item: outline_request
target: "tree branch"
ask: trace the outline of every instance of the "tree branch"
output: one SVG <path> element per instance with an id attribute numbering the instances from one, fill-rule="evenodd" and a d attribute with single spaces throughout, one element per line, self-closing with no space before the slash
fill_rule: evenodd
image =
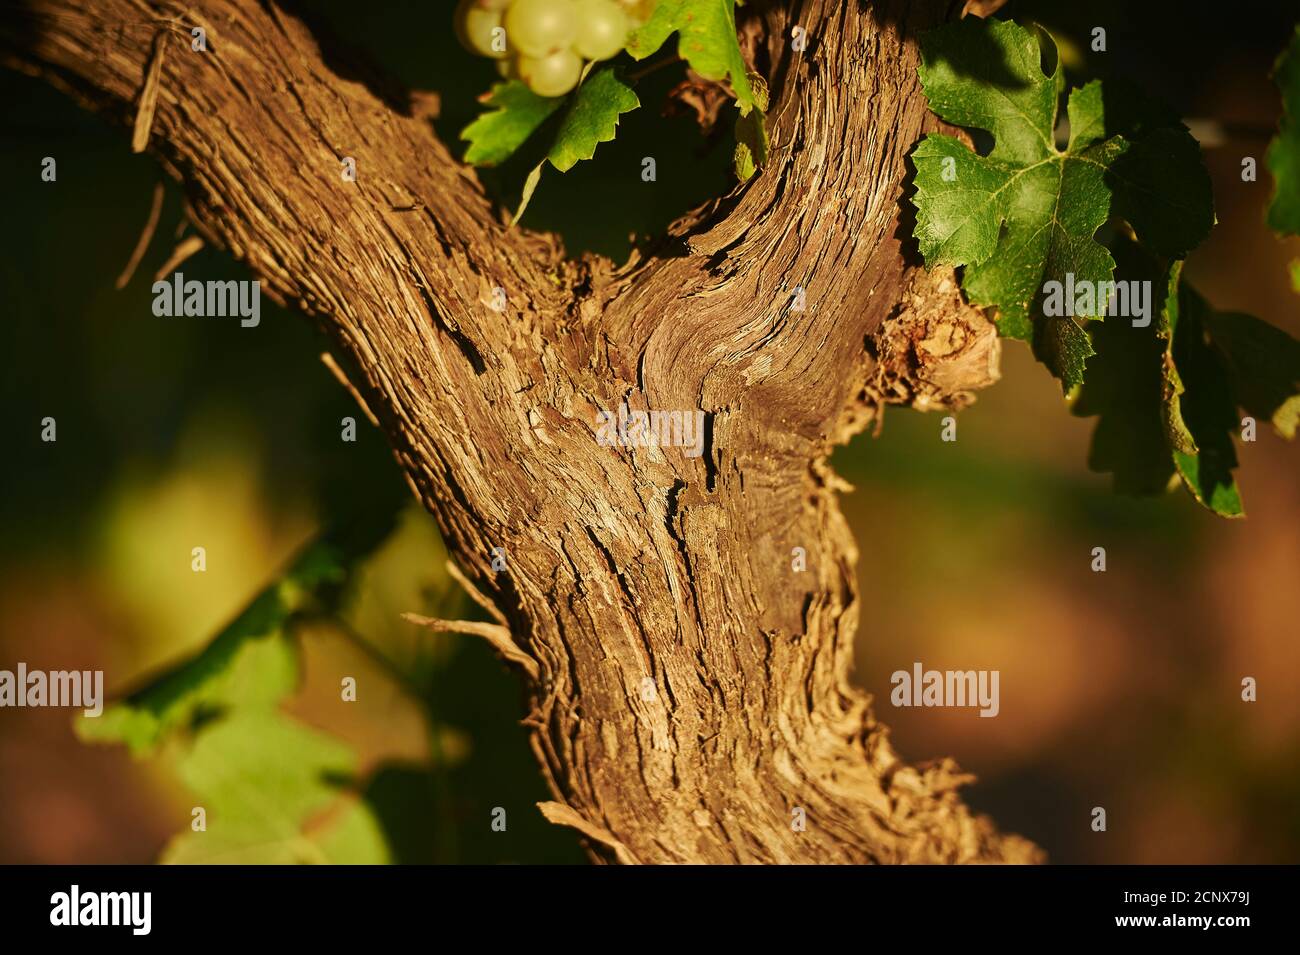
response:
<path id="1" fill-rule="evenodd" d="M 504 622 L 490 632 L 529 673 L 531 740 L 557 801 L 546 814 L 587 834 L 593 854 L 614 861 L 1032 861 L 1037 850 L 966 810 L 955 790 L 966 778 L 948 760 L 920 770 L 903 764 L 848 675 L 858 617 L 854 545 L 834 498 L 838 482 L 824 461 L 832 445 L 864 427 L 882 399 L 957 405 L 989 380 L 997 340 L 946 278 L 909 267 L 898 234 L 905 153 L 928 123 L 916 83 L 914 30 L 951 10 L 944 5 L 813 0 L 765 9 L 748 40 L 773 83 L 773 160 L 756 180 L 678 224 L 671 237 L 685 254 L 635 260 L 621 270 L 595 257 L 565 262 L 556 238 L 504 228 L 477 184 L 395 94 L 328 59 L 304 24 L 268 3 L 32 0 L 0 27 L 2 60 L 44 78 L 131 126 L 149 88 L 148 146 L 187 188 L 200 231 L 249 265 L 278 297 L 314 315 L 365 378 L 358 384 L 460 564 Z M 698 459 L 677 448 L 601 446 L 594 415 L 624 402 L 636 409 L 704 411 L 708 418 Z M 805 54 L 789 48 L 795 22 L 813 38 Z M 191 26 L 207 30 L 207 53 L 189 49 Z M 356 159 L 356 182 L 340 175 L 344 157 Z M 505 289 L 506 308 L 494 311 L 494 287 Z"/>

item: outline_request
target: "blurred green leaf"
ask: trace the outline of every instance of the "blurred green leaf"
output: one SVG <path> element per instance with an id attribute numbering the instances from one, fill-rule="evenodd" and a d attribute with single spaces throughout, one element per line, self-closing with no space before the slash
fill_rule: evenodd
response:
<path id="1" fill-rule="evenodd" d="M 351 526 L 345 531 L 318 540 L 303 550 L 283 576 L 256 596 L 251 603 L 196 656 L 174 667 L 105 710 L 99 718 L 80 717 L 76 725 L 78 736 L 86 742 L 124 742 L 137 756 L 154 748 L 170 731 L 186 728 L 228 708 L 272 708 L 298 685 L 297 650 L 285 628 L 292 615 L 306 609 L 327 610 L 335 607 L 355 563 L 381 541 L 392 527 L 393 515 L 385 510 L 384 516 Z"/>
<path id="2" fill-rule="evenodd" d="M 234 863 L 385 862 L 389 859 L 382 828 L 368 805 L 345 790 L 355 766 L 349 747 L 282 714 L 277 705 L 298 687 L 300 652 L 290 628 L 295 613 L 338 614 L 360 563 L 392 532 L 395 511 L 383 502 L 367 516 L 315 541 L 301 552 L 281 578 L 267 588 L 201 652 L 107 709 L 99 719 L 83 717 L 77 723 L 79 737 L 90 742 L 123 742 L 137 755 L 150 753 L 171 734 L 181 734 L 186 745 L 178 767 L 181 778 L 207 813 L 206 830 L 186 832 L 172 841 L 162 857 L 166 863 Z"/>
<path id="3" fill-rule="evenodd" d="M 342 796 L 341 782 L 354 772 L 353 757 L 347 746 L 274 712 L 239 712 L 201 733 L 178 767 L 180 776 L 206 814 L 206 831 L 188 831 L 170 842 L 161 860 L 166 863 L 241 863 L 245 864 L 382 863 L 389 859 L 379 824 L 365 804 Z"/>
<path id="4" fill-rule="evenodd" d="M 1283 112 L 1277 135 L 1270 145 L 1267 155 L 1267 163 L 1275 180 L 1275 191 L 1268 213 L 1268 224 L 1277 232 L 1291 235 L 1300 234 L 1300 26 L 1298 24 L 1288 47 L 1278 59 L 1274 68 L 1274 79 L 1282 94 Z"/>
<path id="5" fill-rule="evenodd" d="M 260 594 L 245 611 L 196 657 L 171 669 L 121 702 L 110 704 L 99 718 L 82 717 L 77 724 L 78 736 L 86 742 L 123 742 L 137 755 L 153 750 L 170 731 L 189 726 L 205 715 L 230 707 L 271 708 L 296 687 L 298 679 L 297 652 L 282 626 L 296 608 L 292 589 L 285 590 L 278 584 Z"/>

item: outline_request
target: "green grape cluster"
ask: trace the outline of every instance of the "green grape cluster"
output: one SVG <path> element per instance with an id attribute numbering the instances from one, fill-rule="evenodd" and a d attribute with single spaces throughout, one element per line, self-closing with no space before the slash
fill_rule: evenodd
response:
<path id="1" fill-rule="evenodd" d="M 645 17 L 649 5 L 643 0 L 460 0 L 455 17 L 456 30 L 462 44 L 471 52 L 495 59 L 502 77 L 523 80 L 534 93 L 548 97 L 563 96 L 576 87 L 586 62 L 610 59 L 622 51 L 630 31 Z"/>

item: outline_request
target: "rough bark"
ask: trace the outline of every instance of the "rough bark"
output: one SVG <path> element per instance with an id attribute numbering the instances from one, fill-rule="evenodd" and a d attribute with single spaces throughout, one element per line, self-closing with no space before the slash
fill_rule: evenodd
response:
<path id="1" fill-rule="evenodd" d="M 828 452 L 870 422 L 887 400 L 957 408 L 996 376 L 997 338 L 981 314 L 964 306 L 951 275 L 916 269 L 898 240 L 906 154 L 929 122 L 916 79 L 915 31 L 959 11 L 959 4 L 820 0 L 751 6 L 744 39 L 772 87 L 772 160 L 755 180 L 676 223 L 657 252 L 619 265 L 591 256 L 569 261 L 556 238 L 506 227 L 469 170 L 459 166 L 402 94 L 339 64 L 301 21 L 271 3 L 34 0 L 4 14 L 0 56 L 147 134 L 148 147 L 183 184 L 203 235 L 249 264 L 271 294 L 314 315 L 358 373 L 354 380 L 457 559 L 506 620 L 527 680 L 533 745 L 556 800 L 543 811 L 582 832 L 597 859 L 626 862 L 924 862 L 1035 861 L 1038 850 L 968 811 L 956 793 L 965 778 L 949 760 L 918 768 L 901 761 L 849 672 L 859 615 L 854 543 L 837 505 Z M 675 449 L 602 447 L 596 440 L 595 413 L 626 401 L 633 409 L 703 409 L 708 417 L 706 452 L 694 460 Z M 803 54 L 788 44 L 795 22 L 812 37 Z M 208 53 L 191 52 L 189 29 L 207 30 Z M 340 176 L 341 157 L 356 158 L 357 182 Z M 492 548 L 504 548 L 507 570 L 492 572 Z M 496 286 L 508 294 L 504 313 L 491 308 Z M 807 570 L 793 570 L 793 548 L 807 552 Z M 806 311 L 793 310 L 795 286 L 805 289 Z"/>

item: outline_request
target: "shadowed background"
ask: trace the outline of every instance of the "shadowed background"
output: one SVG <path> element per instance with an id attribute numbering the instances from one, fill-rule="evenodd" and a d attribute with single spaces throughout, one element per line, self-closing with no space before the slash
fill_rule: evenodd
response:
<path id="1" fill-rule="evenodd" d="M 1246 521 L 1217 520 L 1180 492 L 1154 501 L 1117 497 L 1085 464 L 1092 421 L 1070 417 L 1048 372 L 1013 341 L 1004 347 L 1003 380 L 959 416 L 957 442 L 940 441 L 940 416 L 891 409 L 879 438 L 861 437 L 836 455 L 835 466 L 858 489 L 841 500 L 861 547 L 862 620 L 857 673 L 909 761 L 950 755 L 980 780 L 965 793 L 971 804 L 1041 844 L 1056 862 L 1288 862 L 1300 857 L 1300 640 L 1299 452 L 1262 427 L 1258 442 L 1239 446 Z M 324 525 L 355 517 L 359 502 L 411 500 L 384 442 L 317 358 L 326 345 L 307 321 L 264 300 L 260 327 L 243 330 L 235 320 L 154 318 L 149 284 L 176 244 L 184 196 L 169 182 L 158 230 L 131 282 L 113 290 L 147 218 L 158 164 L 128 151 L 128 136 L 35 80 L 0 72 L 0 165 L 8 226 L 0 238 L 0 345 L 5 463 L 0 478 L 0 668 L 104 668 L 110 692 L 131 688 L 155 669 L 201 649 Z M 347 631 L 319 626 L 302 632 L 303 683 L 286 710 L 347 745 L 391 861 L 581 862 L 574 836 L 542 821 L 534 803 L 548 797 L 522 731 L 519 684 L 475 638 L 422 633 L 399 618 L 405 610 L 447 617 L 477 613 L 442 569 L 445 555 L 432 519 L 407 503 L 392 537 L 363 567 Z M 1042 22 L 1061 38 L 1072 81 L 1114 75 L 1136 80 L 1193 119 L 1218 120 L 1227 138 L 1206 150 L 1220 224 L 1189 262 L 1187 276 L 1220 309 L 1249 311 L 1300 337 L 1300 298 L 1287 287 L 1286 264 L 1300 248 L 1274 239 L 1262 222 L 1271 187 L 1262 158 L 1280 104 L 1266 72 L 1291 30 L 1282 14 L 1224 12 L 1218 5 L 1113 3 L 1060 12 L 1057 4 L 1010 3 L 1004 14 Z M 77 740 L 68 711 L 0 709 L 0 862 L 147 862 L 188 825 L 194 798 L 177 776 L 175 751 L 147 760 Z M 564 177 L 549 169 L 523 222 L 561 232 L 571 253 L 589 249 L 623 259 L 631 243 L 728 188 L 729 137 L 702 138 L 690 120 L 658 115 L 679 67 L 651 74 L 636 88 L 644 108 L 622 118 L 618 139 Z M 495 76 L 490 64 L 461 52 L 450 32 L 450 5 L 388 4 L 376 10 L 333 1 L 309 7 L 406 85 L 442 94 L 439 134 L 452 141 Z M 917 661 L 935 668 L 1000 670 L 1001 715 L 981 720 L 973 710 L 894 709 L 888 675 Z M 205 249 L 179 267 L 189 279 L 249 279 L 223 252 Z M 523 170 L 509 165 L 482 178 L 507 205 L 515 203 Z M 1260 160 L 1260 181 L 1241 182 L 1242 156 Z M 357 703 L 339 701 L 340 677 L 358 679 Z M 1259 703 L 1240 702 L 1242 677 L 1259 680 Z M 1109 832 L 1089 830 L 1092 806 L 1107 808 Z M 190 572 L 190 549 L 207 547 L 208 572 Z M 340 418 L 358 418 L 358 441 L 340 441 Z M 57 418 L 58 442 L 40 442 L 40 420 Z M 39 180 L 42 157 L 58 160 L 57 183 Z M 658 182 L 640 181 L 643 156 L 657 158 Z M 1107 28 L 1107 53 L 1088 49 L 1094 26 Z M 1094 546 L 1107 548 L 1108 572 L 1090 572 Z M 507 810 L 505 833 L 489 826 L 495 808 Z"/>

